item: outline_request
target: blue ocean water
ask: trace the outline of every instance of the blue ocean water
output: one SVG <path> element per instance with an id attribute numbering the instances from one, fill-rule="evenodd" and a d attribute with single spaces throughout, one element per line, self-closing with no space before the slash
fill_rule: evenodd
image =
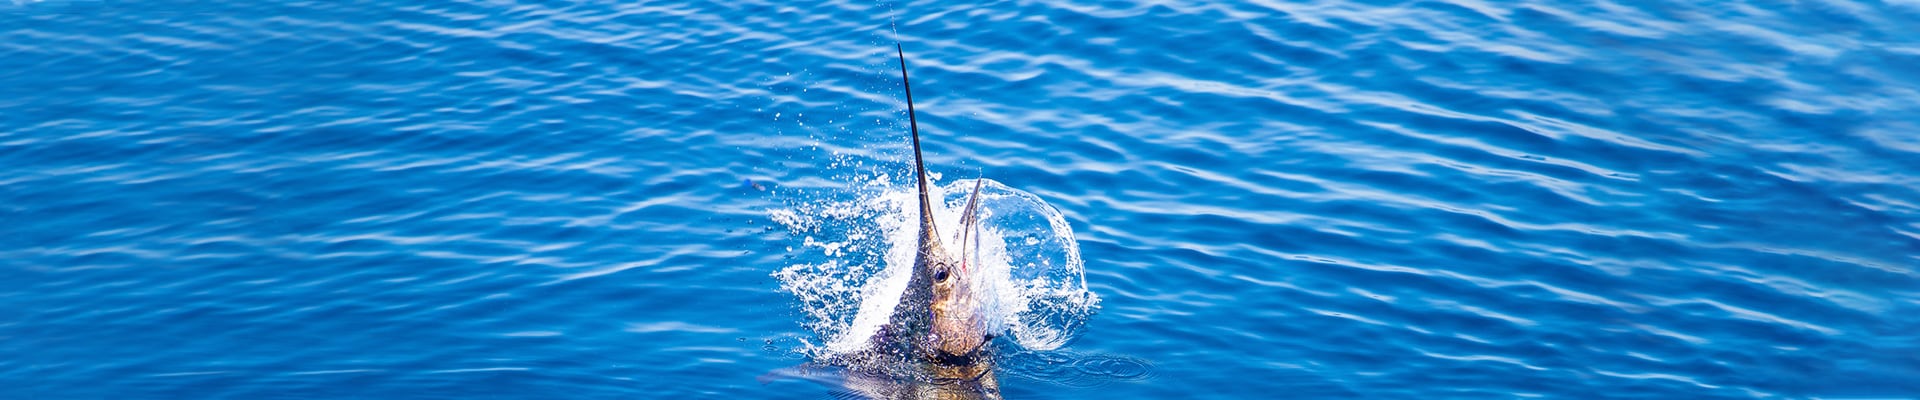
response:
<path id="1" fill-rule="evenodd" d="M 1039 196 L 1071 226 L 1098 309 L 1063 348 L 1009 357 L 1024 368 L 1096 379 L 1013 374 L 1002 384 L 1009 398 L 1917 398 L 1920 388 L 1920 68 L 1920 4 L 1911 1 L 1687 2 L 1271 1 L 699 2 L 367 1 L 203 2 L 98 0 L 0 3 L 0 399 L 825 398 L 824 386 L 755 378 L 801 362 L 822 337 L 810 327 L 806 299 L 784 288 L 776 272 L 825 257 L 777 215 L 861 195 L 860 181 L 904 189 L 909 159 L 893 32 L 908 54 L 928 163 L 947 181 L 984 177 Z"/>

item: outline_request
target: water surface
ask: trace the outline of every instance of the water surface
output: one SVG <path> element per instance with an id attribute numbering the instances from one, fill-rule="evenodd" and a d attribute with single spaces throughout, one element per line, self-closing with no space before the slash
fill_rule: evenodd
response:
<path id="1" fill-rule="evenodd" d="M 917 2 L 180 2 L 176 1 L 14 2 L 0 8 L 0 327 L 0 398 L 822 398 L 826 389 L 806 382 L 757 383 L 755 376 L 804 361 L 807 345 L 823 341 L 775 272 L 825 255 L 773 218 L 779 211 L 861 196 L 863 188 L 905 188 L 907 144 L 890 20 L 910 56 L 928 161 L 947 183 L 981 176 L 1033 194 L 1058 209 L 1074 233 L 1099 309 L 1064 347 L 1011 361 L 1060 373 L 1019 375 L 1004 382 L 1009 398 L 1711 398 L 1920 397 L 1920 73 L 1920 7 L 1908 2 L 1047 1 Z M 1085 360 L 1140 360 L 1144 379 L 1078 379 L 1114 366 Z"/>

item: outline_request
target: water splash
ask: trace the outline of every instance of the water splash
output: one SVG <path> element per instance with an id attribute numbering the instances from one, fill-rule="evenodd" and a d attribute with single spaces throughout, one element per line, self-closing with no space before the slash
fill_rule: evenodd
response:
<path id="1" fill-rule="evenodd" d="M 984 178 L 929 185 L 937 228 L 955 257 L 960 257 L 960 211 L 977 182 L 980 188 L 979 226 L 967 240 L 974 249 L 966 274 L 988 321 L 988 330 L 1010 339 L 1024 351 L 1055 350 L 1077 336 L 1098 307 L 1099 297 L 1086 289 L 1083 264 L 1072 231 L 1059 211 L 1033 194 Z M 771 218 L 801 238 L 800 248 L 792 249 L 794 263 L 774 273 L 784 289 L 798 297 L 805 325 L 817 335 L 820 343 L 807 343 L 809 353 L 816 356 L 857 351 L 885 323 L 907 285 L 917 244 L 917 196 L 910 188 L 885 186 L 886 176 L 858 183 L 850 198 L 819 201 L 771 211 Z"/>

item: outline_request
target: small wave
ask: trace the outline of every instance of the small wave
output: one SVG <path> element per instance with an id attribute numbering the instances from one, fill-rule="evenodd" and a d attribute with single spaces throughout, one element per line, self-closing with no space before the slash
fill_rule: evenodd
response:
<path id="1" fill-rule="evenodd" d="M 1082 354 L 1064 351 L 1035 352 L 1031 351 L 1016 351 L 1005 354 L 998 364 L 1007 374 L 1072 387 L 1096 387 L 1116 382 L 1148 380 L 1155 375 L 1155 370 L 1147 360 L 1124 356 L 1101 354 Z"/>

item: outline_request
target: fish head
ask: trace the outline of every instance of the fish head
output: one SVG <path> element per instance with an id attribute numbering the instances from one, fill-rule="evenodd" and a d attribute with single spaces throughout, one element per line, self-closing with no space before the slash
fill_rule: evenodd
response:
<path id="1" fill-rule="evenodd" d="M 954 258 L 937 256 L 925 264 L 931 279 L 931 300 L 929 307 L 932 315 L 929 339 L 935 354 L 929 354 L 933 359 L 950 361 L 968 359 L 981 349 L 987 340 L 987 336 L 980 312 L 980 305 L 973 293 L 967 269 Z"/>
<path id="2" fill-rule="evenodd" d="M 970 283 L 972 276 L 966 263 L 976 249 L 968 244 L 971 232 L 978 228 L 974 213 L 980 187 L 977 182 L 962 220 L 961 254 L 957 257 L 945 251 L 935 222 L 933 206 L 929 193 L 929 184 L 903 51 L 897 44 L 896 49 L 901 62 L 902 82 L 907 101 L 919 210 L 919 239 L 918 254 L 908 296 L 926 300 L 929 319 L 920 354 L 943 372 L 965 372 L 965 376 L 981 376 L 991 364 L 979 357 L 989 338 L 981 314 L 980 303 L 976 300 Z"/>
<path id="3" fill-rule="evenodd" d="M 929 355 L 933 360 L 948 364 L 975 364 L 975 357 L 992 337 L 984 321 L 982 306 L 973 287 L 975 275 L 982 272 L 977 268 L 979 247 L 975 244 L 979 239 L 979 207 L 980 181 L 977 181 L 962 214 L 958 241 L 960 252 L 956 255 L 943 251 L 938 234 L 931 234 L 922 238 L 922 264 L 930 282 L 931 341 L 933 352 Z M 926 226 L 932 227 L 929 219 Z"/>

